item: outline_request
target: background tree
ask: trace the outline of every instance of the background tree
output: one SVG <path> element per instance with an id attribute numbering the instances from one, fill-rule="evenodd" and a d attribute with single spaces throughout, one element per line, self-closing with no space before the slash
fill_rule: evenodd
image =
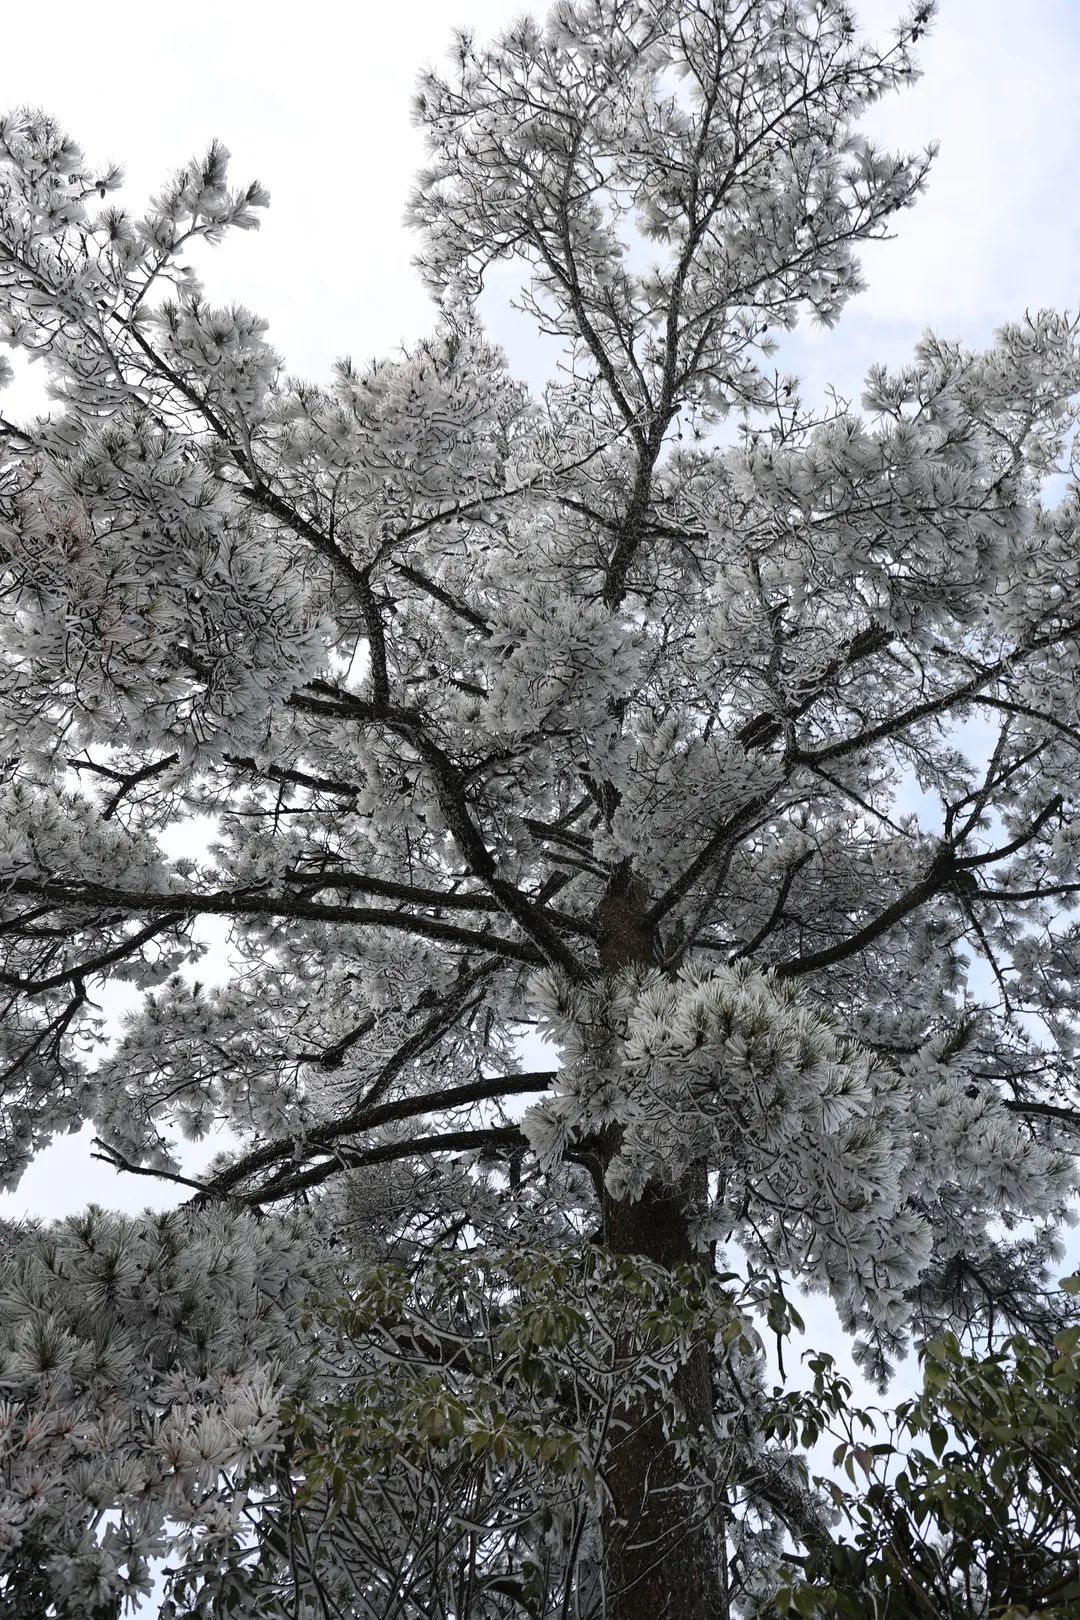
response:
<path id="1" fill-rule="evenodd" d="M 109 202 L 120 176 L 98 172 L 43 114 L 15 115 L 0 130 L 0 328 L 49 368 L 54 408 L 32 423 L 0 418 L 0 533 L 5 573 L 0 719 L 8 775 L 0 804 L 4 1173 L 9 1186 L 49 1137 L 90 1117 L 113 1164 L 191 1187 L 192 1206 L 164 1222 L 89 1221 L 13 1234 L 3 1261 L 1 1377 L 11 1391 L 2 1532 L 10 1549 L 49 1547 L 42 1578 L 74 1613 L 146 1582 L 145 1558 L 171 1538 L 176 1602 L 258 1613 L 552 1614 L 704 1620 L 774 1584 L 785 1535 L 816 1544 L 826 1524 L 796 1463 L 766 1437 L 752 1315 L 787 1321 L 783 1284 L 828 1291 L 870 1371 L 949 1325 L 1055 1332 L 1044 1291 L 1058 1223 L 1075 1186 L 1077 676 L 1077 496 L 1044 505 L 1043 480 L 1066 463 L 1080 374 L 1074 323 L 1045 313 L 1004 329 L 986 355 L 927 337 L 903 373 L 870 372 L 862 409 L 816 418 L 768 364 L 773 334 L 806 313 L 831 323 L 860 284 L 855 249 L 918 196 L 930 160 L 879 153 L 856 129 L 861 109 L 911 77 L 924 5 L 878 50 L 836 0 L 581 0 L 482 49 L 461 35 L 449 77 L 427 76 L 416 103 L 432 156 L 412 203 L 439 326 L 413 354 L 362 370 L 343 360 L 326 389 L 289 377 L 248 311 L 209 306 L 185 255 L 257 220 L 262 188 L 228 189 L 223 149 L 182 170 L 139 219 Z M 563 347 L 557 382 L 531 399 L 478 328 L 475 301 L 496 259 L 519 264 L 524 311 Z M 196 922 L 229 919 L 232 978 L 210 989 L 179 970 L 202 955 Z M 239 1141 L 203 1179 L 187 1176 L 171 1136 L 228 1126 Z M 337 1480 L 317 1463 L 344 1381 L 373 1451 L 343 1441 Z M 103 978 L 135 984 L 144 999 L 107 1052 L 93 995 Z M 276 1509 L 325 1489 L 346 1506 L 302 1549 Z M 160 836 L 198 814 L 213 821 L 205 851 L 169 860 Z M 940 808 L 926 826 L 896 802 L 913 777 Z M 747 1257 L 745 1290 L 716 1280 L 719 1246 Z M 550 1068 L 524 1071 L 523 1032 L 547 1036 Z"/>

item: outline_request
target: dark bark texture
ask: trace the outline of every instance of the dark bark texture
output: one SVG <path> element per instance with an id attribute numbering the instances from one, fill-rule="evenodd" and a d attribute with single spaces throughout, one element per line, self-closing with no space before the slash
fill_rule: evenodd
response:
<path id="1" fill-rule="evenodd" d="M 665 1435 L 661 1411 L 644 1401 L 624 1414 L 625 1423 L 613 1446 L 605 1482 L 608 1494 L 603 1526 L 605 1573 L 605 1620 L 726 1620 L 724 1537 L 719 1505 L 703 1501 L 699 1481 L 691 1488 L 685 1464 Z M 650 1186 L 636 1202 L 614 1199 L 601 1184 L 602 1240 L 613 1253 L 642 1256 L 666 1268 L 703 1263 L 690 1241 L 689 1222 L 698 1190 L 691 1175 L 681 1187 Z M 597 912 L 600 960 L 605 971 L 655 965 L 654 939 L 647 922 L 648 894 L 628 865 L 618 869 Z M 707 1347 L 699 1344 L 675 1379 L 675 1393 L 684 1408 L 692 1432 L 707 1434 L 713 1420 L 712 1378 Z M 618 1132 L 605 1131 L 597 1144 L 600 1174 L 619 1146 Z"/>

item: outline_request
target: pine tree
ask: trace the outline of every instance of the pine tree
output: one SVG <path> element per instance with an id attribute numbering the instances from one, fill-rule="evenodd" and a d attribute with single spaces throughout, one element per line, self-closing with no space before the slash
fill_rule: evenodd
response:
<path id="1" fill-rule="evenodd" d="M 338 365 L 327 387 L 290 377 L 253 314 L 208 303 L 189 255 L 258 220 L 263 188 L 230 189 L 222 146 L 181 170 L 139 218 L 48 116 L 21 112 L 0 124 L 0 333 L 48 368 L 53 405 L 33 422 L 0 415 L 0 757 L 0 1172 L 9 1188 L 50 1138 L 92 1119 L 100 1153 L 122 1170 L 174 1180 L 189 1201 L 170 1216 L 9 1229 L 0 1262 L 0 1542 L 10 1602 L 79 1616 L 148 1587 L 148 1558 L 168 1556 L 171 1613 L 711 1620 L 770 1602 L 793 1545 L 820 1559 L 834 1532 L 796 1448 L 770 1433 L 759 1328 L 788 1331 L 791 1289 L 827 1291 L 865 1369 L 883 1380 L 898 1355 L 950 1327 L 1052 1339 L 1061 1317 L 1046 1285 L 1075 1181 L 1077 974 L 1080 503 L 1043 501 L 1046 475 L 1067 465 L 1080 381 L 1076 322 L 1045 312 L 1003 329 L 985 354 L 927 336 L 903 371 L 870 370 L 861 409 L 813 410 L 770 364 L 778 334 L 807 316 L 830 325 L 861 286 L 856 252 L 918 198 L 932 157 L 882 153 L 858 131 L 864 108 L 909 80 L 932 7 L 920 4 L 884 48 L 865 44 L 840 0 L 559 0 L 547 24 L 519 22 L 488 48 L 461 34 L 447 76 L 426 75 L 415 104 L 431 158 L 410 205 L 437 310 L 433 337 L 396 361 Z M 557 379 L 537 398 L 514 379 L 476 314 L 486 273 L 503 260 L 520 270 L 520 307 L 562 346 Z M 205 918 L 227 920 L 231 968 L 225 984 L 198 983 Z M 107 980 L 135 986 L 141 1003 L 111 1042 L 95 998 Z M 174 1142 L 225 1128 L 233 1144 L 197 1179 Z M 213 827 L 204 849 L 170 859 L 161 838 L 201 816 Z M 932 825 L 902 808 L 912 778 L 940 810 Z"/>

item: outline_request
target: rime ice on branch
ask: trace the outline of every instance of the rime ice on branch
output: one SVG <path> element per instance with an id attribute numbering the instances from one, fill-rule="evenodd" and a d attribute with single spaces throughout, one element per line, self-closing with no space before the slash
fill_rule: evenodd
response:
<path id="1" fill-rule="evenodd" d="M 871 1370 L 949 1324 L 1053 1334 L 1045 1272 L 1076 1177 L 1080 741 L 1078 496 L 1043 504 L 1045 475 L 1067 467 L 1080 375 L 1075 323 L 1044 313 L 1003 329 L 985 354 L 927 336 L 903 372 L 870 371 L 861 410 L 817 414 L 769 364 L 776 333 L 808 315 L 831 324 L 860 285 L 857 250 L 917 198 L 931 158 L 883 153 L 858 132 L 863 109 L 910 78 L 926 5 L 874 48 L 838 0 L 566 0 L 483 49 L 462 34 L 448 76 L 426 75 L 415 106 L 431 155 L 411 208 L 437 310 L 434 336 L 406 356 L 310 384 L 289 376 L 251 313 L 209 304 L 187 257 L 258 218 L 262 188 L 229 189 L 222 147 L 180 171 L 140 217 L 44 114 L 15 114 L 0 124 L 0 334 L 46 366 L 53 403 L 32 422 L 0 414 L 0 750 L 0 1172 L 9 1187 L 50 1137 L 92 1119 L 101 1153 L 127 1172 L 175 1178 L 192 1202 L 160 1225 L 107 1219 L 11 1233 L 0 1264 L 0 1592 L 27 1617 L 53 1602 L 110 1615 L 167 1540 L 174 1596 L 238 1613 L 697 1619 L 753 1609 L 791 1538 L 811 1548 L 830 1532 L 798 1458 L 765 1437 L 754 1314 L 785 1324 L 782 1284 L 830 1291 Z M 488 267 L 506 259 L 521 271 L 523 309 L 564 349 L 557 384 L 532 398 L 480 330 L 475 305 Z M 227 919 L 233 976 L 211 988 L 193 981 L 204 917 Z M 104 1050 L 96 995 L 109 979 L 135 986 L 141 1003 Z M 174 1140 L 227 1127 L 239 1145 L 189 1179 Z M 198 857 L 169 859 L 161 837 L 195 814 L 213 818 L 213 841 Z M 552 1070 L 522 1072 L 521 1033 L 539 1023 L 555 1047 Z M 896 802 L 910 773 L 941 810 L 933 834 Z M 713 1277 L 724 1244 L 739 1244 L 754 1273 L 734 1294 Z M 421 1550 L 422 1502 L 439 1499 L 439 1556 Z M 715 448 L 711 430 L 732 411 L 743 427 L 736 448 Z"/>

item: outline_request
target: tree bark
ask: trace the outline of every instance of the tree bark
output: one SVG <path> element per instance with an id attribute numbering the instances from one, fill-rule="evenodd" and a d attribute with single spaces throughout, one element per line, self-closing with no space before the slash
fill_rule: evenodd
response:
<path id="1" fill-rule="evenodd" d="M 603 1517 L 605 1620 L 727 1620 L 725 1543 L 719 1503 L 702 1502 L 700 1490 L 691 1488 L 684 1464 L 666 1438 L 659 1406 L 646 1401 L 625 1414 L 627 1422 L 613 1443 L 605 1479 L 607 1493 Z M 615 1254 L 642 1256 L 666 1269 L 703 1263 L 690 1241 L 689 1222 L 697 1190 L 692 1177 L 677 1187 L 650 1186 L 636 1202 L 615 1200 L 602 1184 L 602 1174 L 619 1145 L 619 1132 L 610 1129 L 597 1138 L 603 1244 Z M 648 906 L 647 892 L 626 863 L 615 874 L 597 913 L 601 965 L 606 972 L 655 964 L 653 941 L 644 919 Z M 707 1347 L 702 1343 L 675 1376 L 674 1391 L 686 1413 L 692 1431 L 707 1435 L 713 1422 L 712 1378 Z"/>

